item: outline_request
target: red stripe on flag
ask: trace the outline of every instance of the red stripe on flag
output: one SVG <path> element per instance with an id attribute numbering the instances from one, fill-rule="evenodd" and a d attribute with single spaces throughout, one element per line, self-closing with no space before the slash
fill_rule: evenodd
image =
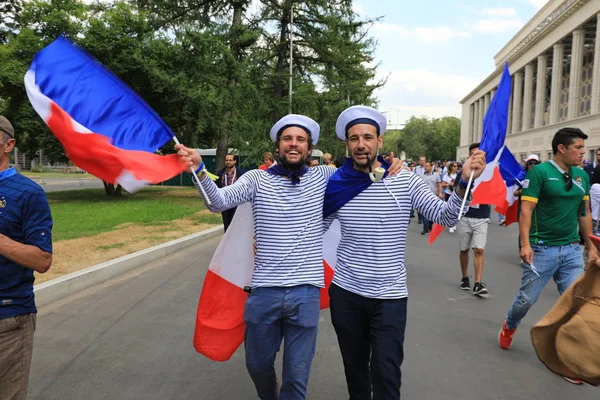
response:
<path id="1" fill-rule="evenodd" d="M 494 205 L 498 207 L 502 207 L 506 200 L 507 190 L 506 185 L 499 171 L 498 167 L 495 166 L 492 177 L 489 181 L 484 181 L 480 182 L 473 192 L 473 197 L 470 205 L 485 204 Z"/>
<path id="2" fill-rule="evenodd" d="M 334 275 L 334 269 L 329 266 L 327 262 L 323 259 L 324 268 L 325 284 L 325 288 L 322 288 L 320 292 L 321 296 L 320 297 L 320 308 L 325 309 L 329 307 L 330 298 L 328 292 L 330 286 Z"/>
<path id="3" fill-rule="evenodd" d="M 438 224 L 434 224 L 429 234 L 429 245 L 433 244 L 444 230 L 444 226 Z"/>
<path id="4" fill-rule="evenodd" d="M 247 294 L 239 287 L 229 282 L 208 269 L 203 286 L 198 306 L 194 339 L 194 347 L 198 352 L 215 361 L 228 361 L 243 341 L 245 326 L 243 319 L 244 310 Z"/>
<path id="5" fill-rule="evenodd" d="M 142 151 L 124 150 L 112 145 L 107 137 L 100 134 L 92 133 L 87 134 L 78 132 L 73 128 L 73 121 L 69 114 L 56 104 L 51 101 L 51 110 L 47 125 L 63 146 L 68 157 L 74 164 L 102 180 L 113 184 L 125 169 L 130 172 L 138 180 L 143 180 L 152 183 L 158 183 L 169 179 L 183 171 L 186 167 L 181 164 L 177 155 L 162 156 Z"/>
<path id="6" fill-rule="evenodd" d="M 518 222 L 518 206 L 519 202 L 518 201 L 514 201 L 512 205 L 508 205 L 508 201 L 506 201 L 506 206 L 504 212 L 504 214 L 501 214 L 506 216 L 505 223 L 506 227 L 507 226 L 513 223 Z M 498 211 L 498 208 L 495 210 Z"/>

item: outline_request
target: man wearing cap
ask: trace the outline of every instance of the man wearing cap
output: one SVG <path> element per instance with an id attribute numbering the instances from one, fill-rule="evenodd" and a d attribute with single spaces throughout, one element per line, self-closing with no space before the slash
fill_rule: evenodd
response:
<path id="1" fill-rule="evenodd" d="M 466 193 L 467 180 L 472 170 L 477 178 L 485 167 L 485 154 L 480 151 L 475 152 L 465 164 L 460 182 L 447 203 L 431 192 L 421 177 L 405 170 L 393 178 L 378 172 L 377 168 L 387 168 L 387 163 L 377 153 L 383 142 L 382 136 L 387 128 L 385 115 L 368 106 L 353 106 L 341 113 L 336 124 L 336 135 L 345 141 L 350 158 L 336 172 L 329 182 L 326 193 L 323 215 L 326 227 L 336 219 L 340 221 L 341 237 L 337 251 L 337 260 L 332 284 L 329 290 L 331 317 L 342 355 L 349 395 L 351 400 L 384 399 L 400 399 L 401 365 L 404 357 L 403 346 L 407 312 L 407 288 L 404 261 L 407 228 L 409 224 L 411 209 L 414 208 L 428 220 L 450 227 L 457 223 L 462 200 Z"/>
<path id="2" fill-rule="evenodd" d="M 232 185 L 220 190 L 203 172 L 203 163 L 198 153 L 183 146 L 176 146 L 179 156 L 200 172 L 201 183 L 211 203 L 208 208 L 215 213 L 248 202 L 252 204 L 256 241 L 255 260 L 251 286 L 244 313 L 246 365 L 261 400 L 286 399 L 305 399 L 311 363 L 315 352 L 320 304 L 320 288 L 324 288 L 323 249 L 323 200 L 327 182 L 336 169 L 323 166 L 307 168 L 306 162 L 319 137 L 320 127 L 315 121 L 305 116 L 291 114 L 280 119 L 270 131 L 270 137 L 275 142 L 279 163 L 264 171 L 254 170 L 245 173 Z M 283 339 L 284 345 L 282 386 L 278 391 L 274 364 L 275 357 Z M 394 168 L 399 171 L 400 161 L 395 159 Z"/>
<path id="3" fill-rule="evenodd" d="M 5 117 L 0 116 L 0 399 L 26 400 L 33 345 L 33 339 L 36 322 L 36 309 L 33 292 L 34 272 L 45 273 L 50 267 L 52 260 L 52 242 L 51 237 L 52 221 L 49 206 L 44 191 L 35 183 L 28 178 L 17 173 L 14 167 L 9 167 L 9 156 L 16 143 L 13 127 Z"/>
<path id="4" fill-rule="evenodd" d="M 579 241 L 579 228 L 582 232 L 588 251 L 588 259 L 593 263 L 598 257 L 597 251 L 589 238 L 592 228 L 589 200 L 590 183 L 588 175 L 578 167 L 585 152 L 584 140 L 588 137 L 579 128 L 563 128 L 556 133 L 552 141 L 553 159 L 538 165 L 531 169 L 523 182 L 522 203 L 519 226 L 521 245 L 520 253 L 523 271 L 520 289 L 511 306 L 498 337 L 500 347 L 507 350 L 511 348 L 513 337 L 521 321 L 536 301 L 541 292 L 551 278 L 555 280 L 560 295 L 584 272 L 584 261 L 583 254 Z M 581 382 L 569 380 L 573 383 Z"/>

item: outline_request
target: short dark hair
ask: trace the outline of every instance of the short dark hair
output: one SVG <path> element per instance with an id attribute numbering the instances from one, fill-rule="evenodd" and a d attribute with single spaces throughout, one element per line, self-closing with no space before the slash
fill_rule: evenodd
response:
<path id="1" fill-rule="evenodd" d="M 233 156 L 234 161 L 237 161 L 237 159 L 236 155 L 230 152 L 229 152 L 225 155 L 228 156 Z"/>
<path id="2" fill-rule="evenodd" d="M 469 147 L 469 155 L 473 149 L 481 147 L 480 146 L 480 142 L 474 142 L 476 143 L 472 143 Z"/>
<path id="3" fill-rule="evenodd" d="M 574 143 L 576 139 L 581 139 L 585 140 L 589 138 L 581 129 L 577 128 L 566 127 L 559 130 L 554 136 L 552 142 L 552 149 L 554 155 L 558 153 L 558 146 L 562 144 L 563 146 L 567 147 Z"/>
<path id="4" fill-rule="evenodd" d="M 338 168 L 339 168 L 343 165 L 345 161 L 345 157 L 341 156 L 334 159 L 334 165 Z"/>

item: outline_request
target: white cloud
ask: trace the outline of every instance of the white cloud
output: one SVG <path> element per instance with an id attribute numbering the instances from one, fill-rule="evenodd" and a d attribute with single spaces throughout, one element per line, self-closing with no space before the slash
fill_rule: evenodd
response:
<path id="1" fill-rule="evenodd" d="M 481 80 L 479 77 L 474 77 L 446 74 L 420 69 L 408 69 L 406 70 L 395 70 L 388 72 L 382 72 L 381 77 L 388 77 L 386 85 L 380 91 L 381 95 L 399 92 L 419 94 L 421 96 L 444 97 L 457 102 L 467 93 L 477 86 Z"/>
<path id="2" fill-rule="evenodd" d="M 419 27 L 412 29 L 407 29 L 400 25 L 383 22 L 377 22 L 373 28 L 376 35 L 380 37 L 393 35 L 404 38 L 413 38 L 426 43 L 439 42 L 446 42 L 455 37 L 469 37 L 472 35 L 469 32 L 457 31 L 447 26 L 429 27 Z"/>
<path id="3" fill-rule="evenodd" d="M 513 19 L 507 20 L 501 20 L 490 19 L 486 20 L 480 20 L 475 23 L 472 27 L 476 32 L 484 34 L 497 33 L 501 33 L 509 31 L 516 31 L 522 27 L 523 25 L 522 21 Z"/>
<path id="4" fill-rule="evenodd" d="M 379 101 L 379 108 L 387 113 L 389 123 L 394 127 L 403 123 L 413 115 L 418 117 L 425 116 L 431 118 L 437 118 L 445 116 L 453 116 L 460 117 L 462 109 L 459 102 L 463 97 L 479 84 L 482 78 L 448 74 L 444 74 L 432 71 L 419 69 L 408 69 L 404 70 L 381 71 L 380 77 L 388 77 L 386 85 L 378 90 L 375 94 Z"/>
<path id="5" fill-rule="evenodd" d="M 485 15 L 503 17 L 511 17 L 516 15 L 517 13 L 515 9 L 511 7 L 512 8 L 486 8 L 482 9 L 481 13 Z"/>
<path id="6" fill-rule="evenodd" d="M 352 8 L 353 10 L 356 14 L 361 15 L 365 14 L 365 10 L 363 6 L 355 1 L 355 2 L 352 3 Z"/>
<path id="7" fill-rule="evenodd" d="M 534 7 L 538 9 L 540 9 L 549 1 L 547 0 L 527 0 L 528 3 Z"/>

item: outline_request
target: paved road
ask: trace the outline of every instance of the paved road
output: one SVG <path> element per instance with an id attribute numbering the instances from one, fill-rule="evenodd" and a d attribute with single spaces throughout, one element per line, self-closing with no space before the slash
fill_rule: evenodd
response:
<path id="1" fill-rule="evenodd" d="M 239 351 L 226 363 L 213 362 L 196 353 L 192 346 L 195 313 L 202 280 L 218 239 L 213 239 L 166 258 L 158 260 L 138 270 L 40 310 L 30 385 L 30 399 L 57 400 L 146 399 L 256 400 L 253 386 L 245 370 L 243 352 Z M 460 278 L 456 237 L 446 232 L 432 248 L 427 245 L 425 237 L 419 235 L 420 226 L 413 222 L 408 240 L 409 314 L 403 369 L 403 399 L 420 400 L 487 400 L 496 399 L 592 400 L 600 398 L 600 388 L 573 386 L 550 372 L 537 360 L 529 338 L 529 329 L 551 306 L 557 297 L 555 287 L 547 287 L 517 333 L 512 351 L 502 351 L 496 343 L 497 333 L 518 286 L 520 275 L 516 252 L 516 226 L 506 228 L 491 224 L 485 275 L 492 296 L 484 301 L 458 289 Z M 342 364 L 328 311 L 322 311 L 318 345 L 310 380 L 308 398 L 318 400 L 347 399 Z"/>
<path id="2" fill-rule="evenodd" d="M 39 184 L 43 188 L 45 192 L 52 192 L 59 191 L 83 189 L 96 188 L 103 188 L 103 184 L 102 181 L 94 178 L 77 179 L 67 178 L 36 178 L 32 180 Z"/>

